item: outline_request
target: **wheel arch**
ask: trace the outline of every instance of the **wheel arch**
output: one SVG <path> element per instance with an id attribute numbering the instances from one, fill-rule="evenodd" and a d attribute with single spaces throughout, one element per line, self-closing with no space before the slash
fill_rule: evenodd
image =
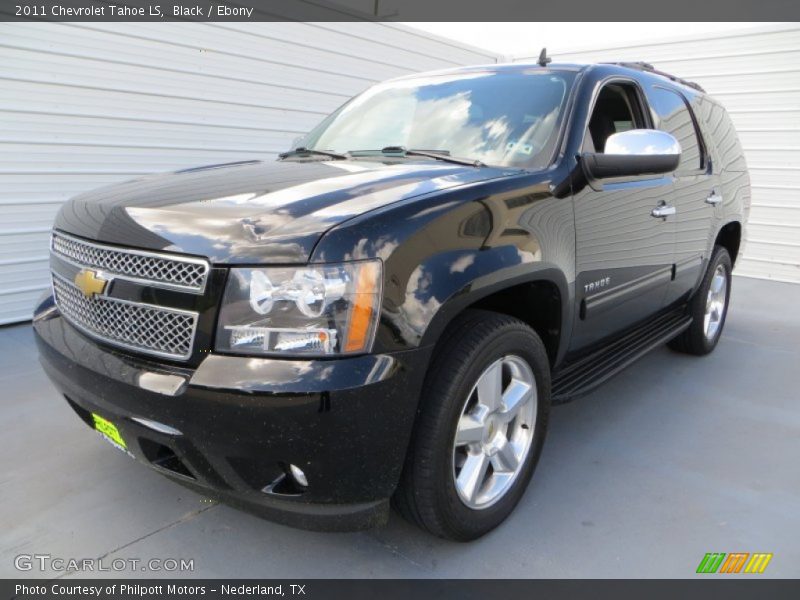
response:
<path id="1" fill-rule="evenodd" d="M 466 310 L 481 309 L 507 315 L 520 319 L 535 330 L 544 343 L 552 369 L 562 358 L 571 331 L 570 288 L 563 272 L 556 267 L 544 266 L 537 270 L 493 283 L 474 281 L 454 294 L 440 307 L 423 336 L 421 345 L 435 345 L 449 325 Z"/>
<path id="2" fill-rule="evenodd" d="M 732 265 L 734 267 L 741 247 L 742 237 L 742 226 L 741 222 L 737 220 L 733 220 L 723 225 L 718 232 L 714 242 L 714 246 L 720 245 L 726 249 L 730 256 Z"/>

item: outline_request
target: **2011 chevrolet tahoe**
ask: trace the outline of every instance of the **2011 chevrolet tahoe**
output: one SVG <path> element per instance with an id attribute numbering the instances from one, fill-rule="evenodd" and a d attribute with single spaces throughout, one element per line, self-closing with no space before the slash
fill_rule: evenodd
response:
<path id="1" fill-rule="evenodd" d="M 203 493 L 295 526 L 336 530 L 366 528 L 386 520 L 391 501 L 405 517 L 439 536 L 465 541 L 483 535 L 506 519 L 524 493 L 543 448 L 551 405 L 584 394 L 660 344 L 697 356 L 712 351 L 720 339 L 750 203 L 748 172 L 734 128 L 724 108 L 697 86 L 642 63 L 552 64 L 490 65 L 408 76 L 377 85 L 342 106 L 278 159 L 217 165 L 146 177 L 80 195 L 62 207 L 54 225 L 51 246 L 52 288 L 36 308 L 34 327 L 44 369 L 78 415 L 114 445 L 160 472 Z"/>

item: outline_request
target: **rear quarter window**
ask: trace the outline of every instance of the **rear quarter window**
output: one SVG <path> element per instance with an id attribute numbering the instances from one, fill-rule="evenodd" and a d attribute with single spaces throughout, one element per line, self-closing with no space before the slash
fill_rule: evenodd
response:
<path id="1" fill-rule="evenodd" d="M 704 128 L 706 138 L 709 142 L 709 151 L 713 153 L 712 158 L 714 162 L 714 171 L 724 170 L 728 171 L 745 172 L 747 168 L 742 147 L 730 115 L 720 103 L 713 99 L 706 96 L 701 98 L 696 108 L 696 113 Z"/>

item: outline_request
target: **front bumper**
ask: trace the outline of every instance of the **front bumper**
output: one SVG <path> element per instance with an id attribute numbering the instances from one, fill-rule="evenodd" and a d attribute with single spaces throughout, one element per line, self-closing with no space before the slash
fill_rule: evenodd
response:
<path id="1" fill-rule="evenodd" d="M 109 348 L 85 337 L 65 321 L 48 297 L 38 306 L 34 319 L 34 329 L 43 368 L 77 413 L 91 426 L 93 412 L 115 423 L 133 456 L 173 479 L 207 495 L 289 525 L 310 529 L 349 530 L 371 527 L 384 521 L 388 515 L 388 501 L 398 482 L 414 420 L 422 379 L 431 351 L 426 348 L 388 355 L 371 355 L 337 360 L 295 361 L 210 355 L 195 369 L 153 362 Z M 292 463 L 306 473 L 308 488 L 277 484 Z"/>

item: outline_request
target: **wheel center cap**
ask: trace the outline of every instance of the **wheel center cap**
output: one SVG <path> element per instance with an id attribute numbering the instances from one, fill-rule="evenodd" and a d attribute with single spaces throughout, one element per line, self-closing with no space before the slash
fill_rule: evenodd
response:
<path id="1" fill-rule="evenodd" d="M 498 423 L 494 417 L 489 417 L 486 422 L 483 434 L 483 443 L 486 448 L 490 447 L 499 429 Z"/>

